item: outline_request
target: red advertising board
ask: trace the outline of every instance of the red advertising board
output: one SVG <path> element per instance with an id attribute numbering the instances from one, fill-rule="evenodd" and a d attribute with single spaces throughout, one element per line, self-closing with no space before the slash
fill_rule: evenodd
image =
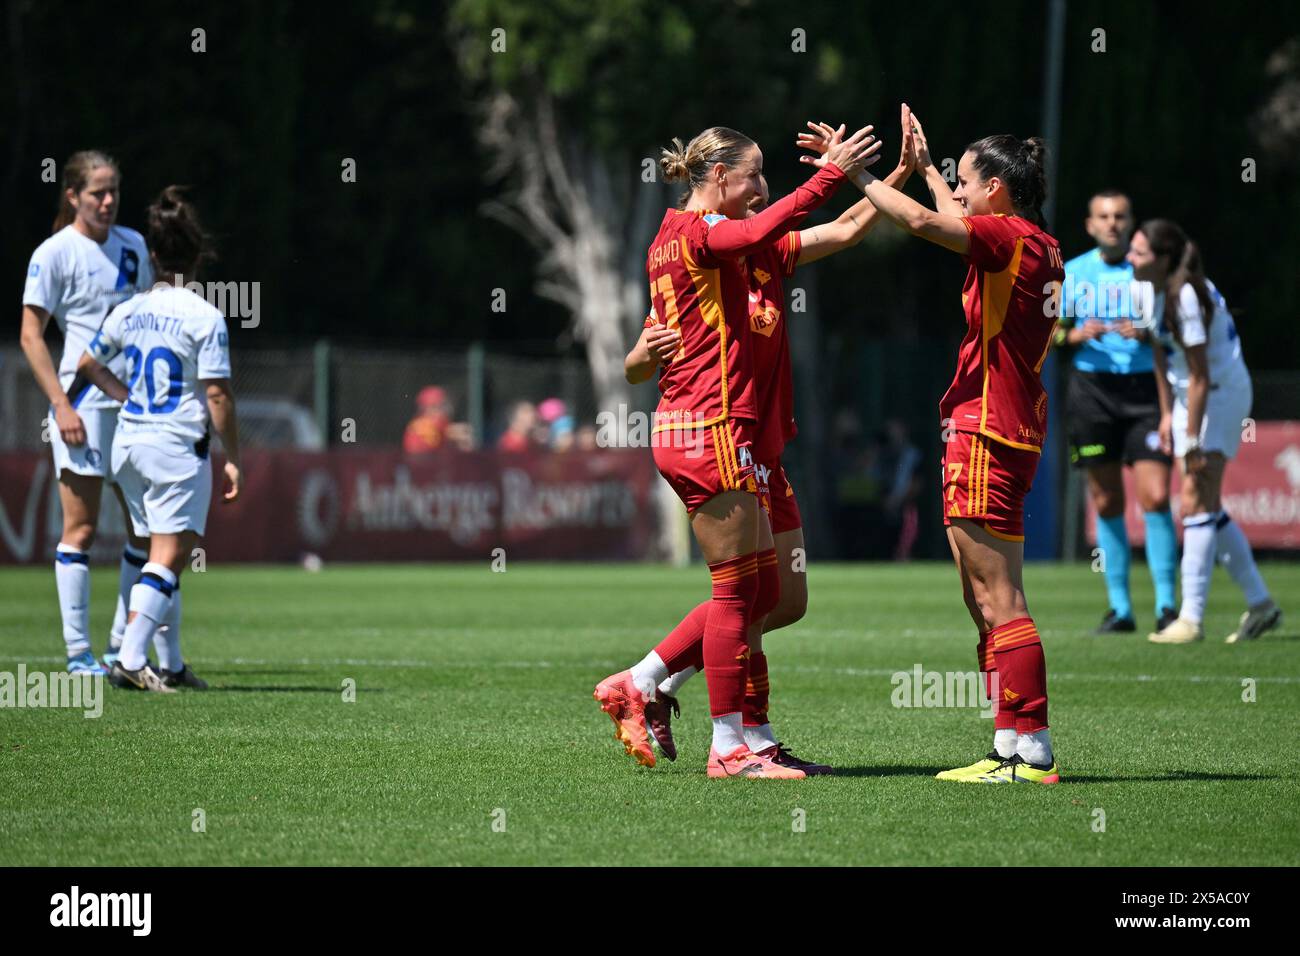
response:
<path id="1" fill-rule="evenodd" d="M 1243 530 L 1253 547 L 1265 549 L 1300 549 L 1300 421 L 1257 422 L 1253 436 L 1248 433 L 1235 458 L 1227 466 L 1222 497 L 1223 508 Z M 1133 486 L 1131 469 L 1125 469 L 1126 510 L 1125 521 L 1130 543 L 1136 546 L 1144 543 L 1144 524 Z M 1095 545 L 1095 511 L 1089 501 L 1087 516 L 1088 541 Z M 1171 493 L 1171 504 L 1176 518 L 1180 511 L 1176 468 Z M 1182 525 L 1177 525 L 1180 538 Z"/>
<path id="2" fill-rule="evenodd" d="M 361 561 L 487 560 L 500 547 L 510 559 L 600 560 L 645 558 L 653 552 L 657 523 L 652 493 L 657 476 L 647 451 L 606 449 L 558 454 L 515 455 L 492 452 L 445 452 L 411 457 L 397 451 L 356 448 L 323 452 L 249 451 L 244 456 L 245 494 L 235 503 L 225 504 L 215 489 L 204 543 L 209 560 L 279 562 L 314 554 L 326 560 Z M 51 558 L 60 533 L 59 509 L 48 454 L 28 452 L 0 455 L 0 563 L 43 563 Z M 94 558 L 114 559 L 123 539 L 119 508 L 106 497 Z M 213 479 L 221 483 L 219 461 Z"/>

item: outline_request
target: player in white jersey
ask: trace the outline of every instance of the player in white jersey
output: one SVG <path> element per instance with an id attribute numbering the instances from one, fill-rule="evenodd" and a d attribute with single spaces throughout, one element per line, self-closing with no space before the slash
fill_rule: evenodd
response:
<path id="1" fill-rule="evenodd" d="M 113 663 L 110 680 L 114 685 L 166 692 L 177 686 L 207 687 L 184 663 L 179 646 L 179 575 L 204 532 L 213 485 L 209 452 L 209 412 L 228 459 L 224 471 L 230 485 L 225 501 L 237 499 L 241 485 L 237 426 L 231 389 L 228 334 L 223 314 L 184 286 L 207 255 L 207 240 L 194 211 L 177 186 L 167 187 L 148 211 L 150 248 L 157 274 L 164 277 L 154 288 L 113 309 L 80 360 L 77 371 L 123 403 L 112 448 L 112 471 L 124 494 L 135 533 L 149 537 L 149 557 L 130 593 L 128 622 L 119 657 Z M 166 621 L 167 637 L 158 647 L 161 667 L 156 671 L 146 662 L 146 647 Z M 106 367 L 119 355 L 126 357 L 125 384 Z"/>
<path id="2" fill-rule="evenodd" d="M 1137 280 L 1151 283 L 1155 293 L 1150 315 L 1156 335 L 1155 372 L 1161 407 L 1161 444 L 1179 460 L 1182 472 L 1183 557 L 1181 567 L 1183 597 L 1178 619 L 1148 638 L 1158 644 L 1183 644 L 1201 640 L 1205 602 L 1216 554 L 1244 593 L 1248 607 L 1227 643 L 1253 639 L 1280 623 L 1282 613 L 1265 586 L 1244 533 L 1221 508 L 1221 487 L 1227 464 L 1236 454 L 1252 404 L 1252 387 L 1235 324 L 1221 294 L 1204 275 L 1198 249 L 1177 224 L 1159 218 L 1145 223 L 1132 236 L 1128 257 Z"/>
<path id="3" fill-rule="evenodd" d="M 111 308 L 152 284 L 152 271 L 144 240 L 139 233 L 115 224 L 120 202 L 120 175 L 114 160 L 97 150 L 74 153 L 64 166 L 64 188 L 53 234 L 31 256 L 23 296 L 21 344 L 37 381 L 51 403 L 49 437 L 63 514 L 63 530 L 56 551 L 55 572 L 69 672 L 107 674 L 91 653 L 89 633 L 90 574 L 87 556 L 94 540 L 119 403 L 95 389 L 73 381 L 77 362 Z M 126 595 L 145 561 L 146 542 L 132 535 L 128 521 L 128 542 L 120 562 L 118 606 L 109 645 L 119 642 L 125 627 Z M 57 371 L 43 333 L 52 315 L 64 337 L 63 355 Z M 125 513 L 120 490 L 114 489 Z"/>

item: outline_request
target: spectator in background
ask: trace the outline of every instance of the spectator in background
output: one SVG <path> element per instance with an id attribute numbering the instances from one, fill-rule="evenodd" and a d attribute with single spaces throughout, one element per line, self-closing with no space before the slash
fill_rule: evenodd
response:
<path id="1" fill-rule="evenodd" d="M 884 493 L 881 503 L 884 521 L 889 530 L 891 557 L 899 562 L 909 560 L 916 541 L 918 524 L 917 499 L 920 488 L 919 470 L 922 456 L 910 439 L 906 425 L 900 419 L 890 418 L 878 438 L 879 447 L 874 463 L 878 484 Z"/>
<path id="2" fill-rule="evenodd" d="M 566 414 L 559 417 L 551 424 L 551 450 L 558 452 L 565 452 L 571 450 L 575 444 L 575 428 L 572 416 Z"/>
<path id="3" fill-rule="evenodd" d="M 403 450 L 409 454 L 427 453 L 449 447 L 464 450 L 472 450 L 472 436 L 467 423 L 453 421 L 453 407 L 443 388 L 431 384 L 418 393 L 416 403 L 417 411 L 415 416 L 407 425 L 403 439 Z"/>
<path id="4" fill-rule="evenodd" d="M 560 450 L 557 445 L 563 443 L 566 447 L 572 442 L 573 420 L 568 414 L 566 403 L 558 397 L 550 397 L 543 400 L 537 407 L 538 422 L 536 442 L 543 447 Z M 568 435 L 567 439 L 561 436 Z"/>
<path id="5" fill-rule="evenodd" d="M 497 441 L 497 449 L 504 452 L 521 453 L 532 451 L 537 447 L 535 437 L 538 421 L 537 408 L 528 400 L 521 400 L 511 406 L 507 428 Z"/>

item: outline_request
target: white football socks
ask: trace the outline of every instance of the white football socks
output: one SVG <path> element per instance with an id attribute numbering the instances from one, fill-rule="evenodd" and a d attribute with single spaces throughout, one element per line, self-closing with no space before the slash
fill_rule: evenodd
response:
<path id="1" fill-rule="evenodd" d="M 131 590 L 130 610 L 137 616 L 127 624 L 119 660 L 123 668 L 134 671 L 144 666 L 146 658 L 146 647 L 160 624 L 166 620 L 172 600 L 171 595 L 176 583 L 176 576 L 164 565 L 149 562 L 142 569 L 140 581 Z"/>
<path id="2" fill-rule="evenodd" d="M 994 749 L 997 754 L 1004 759 L 1012 757 L 1017 751 L 1018 734 L 1014 728 L 995 729 L 994 742 Z"/>
<path id="3" fill-rule="evenodd" d="M 1024 761 L 1041 766 L 1050 766 L 1053 761 L 1053 756 L 1049 733 L 1049 729 L 1045 728 L 1031 734 L 1019 734 L 1016 743 L 1016 752 Z"/>
<path id="4" fill-rule="evenodd" d="M 671 697 L 677 697 L 681 689 L 691 677 L 698 673 L 698 669 L 692 665 L 687 667 L 663 680 L 658 686 L 659 691 Z"/>
<path id="5" fill-rule="evenodd" d="M 713 750 L 720 756 L 726 756 L 734 752 L 737 748 L 746 746 L 743 723 L 743 718 L 741 712 L 734 712 L 722 716 L 713 718 Z"/>
<path id="6" fill-rule="evenodd" d="M 154 634 L 153 641 L 158 658 L 160 668 L 177 673 L 184 668 L 184 664 L 180 647 L 180 626 L 182 595 L 178 583 L 173 591 L 166 618 Z"/>
<path id="7" fill-rule="evenodd" d="M 74 657 L 90 650 L 89 629 L 90 574 L 87 555 L 80 549 L 60 542 L 56 549 L 55 570 L 56 584 L 63 626 L 63 633 L 68 658 Z"/>
<path id="8" fill-rule="evenodd" d="M 766 723 L 756 726 L 745 726 L 743 729 L 745 742 L 751 752 L 756 753 L 777 745 L 778 741 L 776 739 L 770 723 Z"/>
<path id="9" fill-rule="evenodd" d="M 647 701 L 655 699 L 655 693 L 658 684 L 669 676 L 667 667 L 655 651 L 651 651 L 645 658 L 631 668 L 631 680 Z"/>
<path id="10" fill-rule="evenodd" d="M 147 561 L 148 554 L 127 544 L 122 553 L 119 566 L 119 586 L 118 599 L 109 640 L 110 651 L 120 650 L 126 626 L 131 590 L 138 579 L 142 568 Z"/>
<path id="11" fill-rule="evenodd" d="M 1180 617 L 1194 624 L 1200 625 L 1204 617 L 1204 610 L 1215 556 L 1216 544 L 1215 524 L 1218 512 L 1184 516 L 1183 556 L 1181 564 L 1182 598 Z"/>
<path id="12" fill-rule="evenodd" d="M 1243 531 L 1227 514 L 1223 513 L 1216 531 L 1216 542 L 1218 558 L 1244 593 L 1248 607 L 1255 608 L 1270 601 L 1270 595 L 1255 562 L 1251 547 Z"/>

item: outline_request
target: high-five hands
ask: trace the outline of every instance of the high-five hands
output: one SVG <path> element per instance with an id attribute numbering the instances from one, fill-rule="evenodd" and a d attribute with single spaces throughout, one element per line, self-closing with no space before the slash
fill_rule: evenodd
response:
<path id="1" fill-rule="evenodd" d="M 878 161 L 883 143 L 872 134 L 874 127 L 869 125 L 860 129 L 847 139 L 843 139 L 847 128 L 842 124 L 837 130 L 824 123 L 815 123 L 810 121 L 807 125 L 811 132 L 798 134 L 796 142 L 798 146 L 818 155 L 801 155 L 800 161 L 820 168 L 832 162 L 850 177 Z"/>

